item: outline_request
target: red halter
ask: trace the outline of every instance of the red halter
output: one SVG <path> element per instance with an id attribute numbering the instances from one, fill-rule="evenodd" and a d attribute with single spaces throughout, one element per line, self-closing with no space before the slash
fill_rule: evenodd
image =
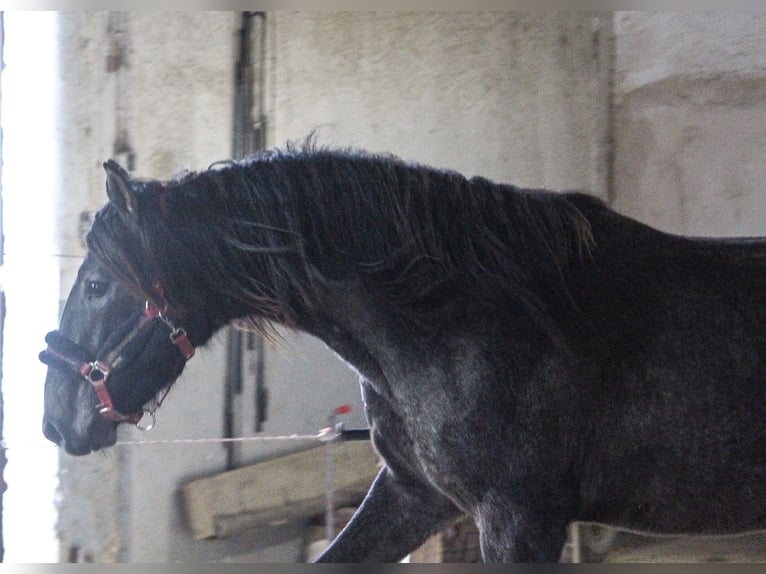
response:
<path id="1" fill-rule="evenodd" d="M 132 328 L 114 347 L 105 351 L 100 350 L 98 355 L 105 354 L 104 358 L 86 362 L 78 358 L 86 355 L 82 348 L 56 331 L 50 333 L 45 337 L 49 347 L 39 356 L 47 365 L 46 354 L 54 357 L 76 371 L 87 381 L 93 385 L 100 402 L 95 408 L 106 420 L 136 424 L 141 420 L 145 411 L 130 413 L 122 413 L 116 410 L 106 384 L 110 372 L 121 364 L 124 359 L 122 352 L 130 342 L 157 318 L 170 328 L 170 339 L 187 361 L 195 354 L 195 348 L 183 328 L 178 327 L 155 305 L 147 301 L 144 313 L 139 316 Z M 162 289 L 155 285 L 155 292 L 162 299 Z M 169 387 L 157 402 L 157 407 L 162 401 Z M 66 351 L 55 347 L 69 347 Z"/>

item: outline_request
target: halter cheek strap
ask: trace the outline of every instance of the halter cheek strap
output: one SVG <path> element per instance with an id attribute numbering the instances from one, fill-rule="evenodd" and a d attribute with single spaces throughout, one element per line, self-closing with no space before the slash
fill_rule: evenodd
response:
<path id="1" fill-rule="evenodd" d="M 165 186 L 159 189 L 157 197 L 158 199 L 158 205 L 163 218 L 168 219 L 168 211 L 166 195 L 166 191 Z"/>
<path id="2" fill-rule="evenodd" d="M 179 350 L 187 361 L 193 357 L 195 353 L 195 348 L 184 329 L 175 325 L 159 308 L 147 302 L 144 314 L 151 319 L 159 319 L 169 327 L 170 331 L 170 340 Z"/>
<path id="3" fill-rule="evenodd" d="M 117 422 L 124 422 L 132 424 L 137 424 L 143 416 L 143 411 L 134 413 L 123 414 L 115 409 L 111 396 L 106 386 L 106 380 L 110 371 L 108 367 L 99 361 L 95 361 L 84 366 L 81 372 L 84 378 L 92 384 L 100 401 L 96 408 L 101 416 L 109 420 Z"/>

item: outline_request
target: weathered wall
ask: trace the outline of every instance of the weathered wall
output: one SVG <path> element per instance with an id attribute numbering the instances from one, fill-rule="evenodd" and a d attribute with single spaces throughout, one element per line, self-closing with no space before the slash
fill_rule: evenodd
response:
<path id="1" fill-rule="evenodd" d="M 318 129 L 322 142 L 357 146 L 397 154 L 403 158 L 530 187 L 584 188 L 602 196 L 606 195 L 611 16 L 580 13 L 294 13 L 271 14 L 269 136 L 273 142 L 302 139 L 310 129 Z"/>
<path id="2" fill-rule="evenodd" d="M 669 14 L 626 13 L 615 17 L 616 52 L 614 82 L 614 128 L 615 150 L 614 177 L 614 207 L 668 231 L 701 235 L 739 235 L 766 234 L 766 100 L 766 14 L 679 13 Z"/>
<path id="3" fill-rule="evenodd" d="M 232 53 L 236 17 L 235 13 L 119 14 L 77 12 L 59 14 L 59 89 L 57 107 L 59 142 L 59 172 L 66 175 L 59 182 L 57 211 L 59 248 L 64 254 L 83 254 L 82 233 L 87 226 L 86 216 L 105 202 L 103 160 L 116 155 L 117 131 L 124 131 L 134 152 L 134 174 L 150 177 L 167 177 L 182 167 L 205 168 L 212 160 L 229 157 L 231 150 Z M 223 465 L 224 454 L 218 446 L 186 450 L 157 447 L 134 449 L 115 447 L 108 455 L 74 458 L 62 453 L 61 466 L 60 529 L 62 559 L 68 558 L 71 549 L 79 549 L 79 558 L 100 561 L 164 561 L 183 530 L 182 515 L 174 493 L 180 476 L 217 471 Z M 120 439 L 221 436 L 221 420 L 223 354 L 220 343 L 200 352 L 172 392 L 172 398 L 163 406 L 156 429 L 147 437 L 134 429 L 120 428 Z M 66 296 L 80 258 L 65 259 L 62 274 L 62 298 Z M 193 47 L 206 46 L 203 59 Z"/>

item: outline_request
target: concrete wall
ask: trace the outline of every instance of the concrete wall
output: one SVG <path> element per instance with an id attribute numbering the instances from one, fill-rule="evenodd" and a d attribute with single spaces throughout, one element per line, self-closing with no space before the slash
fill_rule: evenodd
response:
<path id="1" fill-rule="evenodd" d="M 615 17 L 616 51 L 614 81 L 614 205 L 617 209 L 669 231 L 698 235 L 766 235 L 766 97 L 766 15 L 755 13 L 740 14 L 702 13 L 626 13 Z"/>
<path id="2" fill-rule="evenodd" d="M 558 189 L 582 187 L 602 196 L 606 194 L 611 16 L 580 13 L 489 13 L 278 13 L 271 14 L 269 133 L 272 142 L 303 138 L 309 130 L 318 128 L 322 141 L 394 153 L 404 158 L 524 186 Z"/>
<path id="3" fill-rule="evenodd" d="M 59 90 L 57 104 L 60 172 L 58 238 L 60 251 L 74 255 L 83 254 L 82 232 L 87 228 L 87 216 L 105 202 L 103 160 L 116 156 L 125 164 L 128 156 L 115 154 L 119 145 L 130 144 L 134 153 L 133 173 L 148 177 L 167 177 L 182 167 L 203 168 L 216 159 L 230 157 L 231 147 L 232 60 L 236 15 L 231 13 L 135 14 L 80 13 L 59 14 Z M 195 450 L 171 449 L 161 446 L 138 449 L 117 446 L 108 455 L 74 458 L 62 453 L 61 464 L 60 529 L 62 560 L 75 548 L 78 559 L 102 561 L 166 561 L 174 544 L 173 536 L 183 531 L 182 516 L 174 493 L 180 476 L 218 471 L 225 459 L 220 444 Z M 222 419 L 220 412 L 223 394 L 221 375 L 224 369 L 222 345 L 218 342 L 200 353 L 191 364 L 158 415 L 160 421 L 150 437 L 130 428 L 120 428 L 120 440 L 221 436 Z M 80 259 L 65 259 L 62 271 L 62 297 L 66 296 Z M 189 46 L 206 46 L 204 59 Z"/>

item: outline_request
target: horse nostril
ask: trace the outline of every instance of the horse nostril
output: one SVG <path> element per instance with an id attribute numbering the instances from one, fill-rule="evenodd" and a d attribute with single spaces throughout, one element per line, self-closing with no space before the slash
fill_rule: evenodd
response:
<path id="1" fill-rule="evenodd" d="M 45 421 L 43 427 L 43 432 L 44 436 L 57 445 L 61 445 L 62 437 L 53 424 L 48 421 Z"/>

